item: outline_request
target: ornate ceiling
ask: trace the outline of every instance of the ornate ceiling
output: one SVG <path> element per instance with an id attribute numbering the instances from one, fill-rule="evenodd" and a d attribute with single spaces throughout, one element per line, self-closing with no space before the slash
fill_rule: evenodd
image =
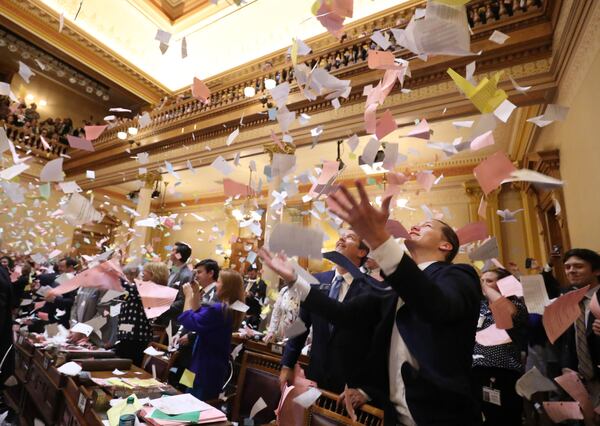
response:
<path id="1" fill-rule="evenodd" d="M 247 0 L 240 6 L 226 0 L 221 0 L 215 5 L 210 1 L 156 0 L 61 0 L 27 0 L 27 3 L 39 3 L 58 15 L 63 12 L 66 25 L 71 25 L 105 45 L 109 50 L 123 58 L 145 74 L 158 85 L 173 93 L 190 85 L 194 75 L 205 79 L 278 50 L 289 47 L 293 36 L 305 39 L 323 33 L 323 27 L 310 13 L 312 0 L 283 1 L 279 0 Z M 345 22 L 351 22 L 405 2 L 396 0 L 354 0 L 354 17 Z M 159 28 L 172 34 L 167 52 L 162 54 L 155 36 Z M 181 42 L 186 37 L 188 57 L 182 60 Z"/>

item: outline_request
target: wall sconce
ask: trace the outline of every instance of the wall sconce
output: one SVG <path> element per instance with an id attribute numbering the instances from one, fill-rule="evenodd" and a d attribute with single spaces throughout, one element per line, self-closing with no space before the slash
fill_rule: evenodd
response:
<path id="1" fill-rule="evenodd" d="M 249 98 L 255 96 L 256 92 L 254 87 L 249 86 L 244 88 L 244 95 Z"/>
<path id="2" fill-rule="evenodd" d="M 118 139 L 122 140 L 126 140 L 127 138 L 127 132 L 121 131 L 120 130 L 117 134 Z"/>

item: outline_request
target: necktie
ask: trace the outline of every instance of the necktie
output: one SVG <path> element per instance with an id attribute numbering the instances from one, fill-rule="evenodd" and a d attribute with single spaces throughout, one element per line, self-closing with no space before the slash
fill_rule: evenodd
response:
<path id="1" fill-rule="evenodd" d="M 585 306 L 582 300 L 580 304 L 581 313 L 576 322 L 576 346 L 578 361 L 578 372 L 587 380 L 591 380 L 594 376 L 594 369 L 590 353 L 586 334 L 585 315 Z"/>
<path id="2" fill-rule="evenodd" d="M 338 275 L 334 280 L 331 287 L 329 291 L 329 298 L 336 300 L 338 300 L 343 280 L 344 280 L 342 276 Z"/>

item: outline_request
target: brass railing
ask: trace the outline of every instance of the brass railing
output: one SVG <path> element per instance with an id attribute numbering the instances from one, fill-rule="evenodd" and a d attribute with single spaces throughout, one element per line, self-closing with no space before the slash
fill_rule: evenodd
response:
<path id="1" fill-rule="evenodd" d="M 40 136 L 31 132 L 32 131 L 24 127 L 20 127 L 5 123 L 4 120 L 0 120 L 0 126 L 5 127 L 8 138 L 12 140 L 16 147 L 22 151 L 29 152 L 40 158 L 51 159 L 55 159 L 61 155 L 66 154 L 69 148 L 68 146 L 59 142 L 58 143 L 51 140 L 45 139 L 50 148 L 50 149 L 45 148 Z"/>

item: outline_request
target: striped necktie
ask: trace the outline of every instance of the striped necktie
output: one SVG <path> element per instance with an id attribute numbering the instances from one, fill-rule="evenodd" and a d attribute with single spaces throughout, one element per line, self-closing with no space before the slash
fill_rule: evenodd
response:
<path id="1" fill-rule="evenodd" d="M 582 300 L 579 305 L 581 310 L 581 313 L 576 321 L 576 349 L 578 360 L 578 372 L 587 380 L 591 380 L 594 376 L 594 368 L 590 353 L 586 334 L 585 313 L 585 306 Z"/>

